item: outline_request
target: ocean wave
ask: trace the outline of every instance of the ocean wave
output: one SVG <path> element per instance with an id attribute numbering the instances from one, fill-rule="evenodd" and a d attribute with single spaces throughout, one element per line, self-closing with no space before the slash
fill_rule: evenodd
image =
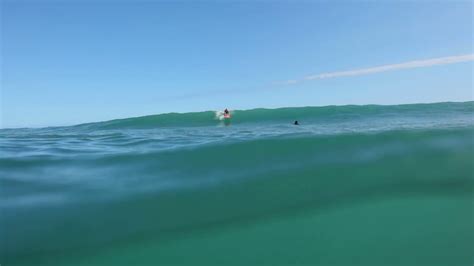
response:
<path id="1" fill-rule="evenodd" d="M 413 117 L 418 119 L 433 116 L 439 117 L 440 119 L 448 117 L 453 114 L 458 116 L 462 114 L 471 116 L 474 111 L 474 102 L 457 103 L 410 104 L 400 105 L 357 105 L 335 106 L 313 107 L 295 107 L 289 108 L 267 109 L 261 108 L 249 110 L 233 110 L 239 114 L 233 116 L 231 124 L 237 124 L 254 123 L 259 124 L 276 123 L 291 123 L 295 120 L 299 120 L 313 123 L 317 122 L 322 123 L 330 123 L 356 120 L 379 119 L 383 118 L 388 119 L 392 118 Z M 172 113 L 114 120 L 102 122 L 83 124 L 75 127 L 87 129 L 116 129 L 139 128 L 180 127 L 193 127 L 219 125 L 222 121 L 220 111 L 207 111 L 203 112 L 181 113 Z"/>
<path id="2" fill-rule="evenodd" d="M 471 197 L 474 184 L 473 166 L 474 144 L 473 102 L 398 106 L 357 106 L 238 111 L 229 126 L 220 127 L 214 112 L 153 116 L 60 128 L 0 131 L 0 181 L 2 185 L 0 197 L 0 224 L 2 229 L 1 255 L 13 262 L 76 252 L 80 250 L 90 252 L 104 247 L 125 245 L 130 242 L 159 241 L 177 234 L 254 222 L 309 209 L 322 212 L 361 202 L 372 202 L 384 199 L 422 198 Z M 299 118 L 302 126 L 294 126 L 290 123 L 294 116 Z M 183 120 L 195 121 L 185 128 Z"/>

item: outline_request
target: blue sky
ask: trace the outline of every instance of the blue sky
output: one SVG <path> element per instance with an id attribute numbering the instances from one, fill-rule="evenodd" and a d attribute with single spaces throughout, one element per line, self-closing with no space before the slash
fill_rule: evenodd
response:
<path id="1" fill-rule="evenodd" d="M 309 75 L 367 68 L 451 56 L 473 54 L 473 5 L 471 1 L 399 1 L 385 2 L 342 1 L 298 2 L 282 1 L 208 2 L 98 1 L 19 1 L 3 0 L 1 8 L 2 81 L 1 86 L 1 127 L 9 127 L 66 125 L 167 112 L 178 112 L 265 107 L 338 105 L 347 104 L 386 104 L 473 100 L 473 61 L 381 72 L 366 75 L 344 76 L 325 79 L 303 80 Z M 301 80 L 291 84 L 284 82 L 292 79 Z"/>

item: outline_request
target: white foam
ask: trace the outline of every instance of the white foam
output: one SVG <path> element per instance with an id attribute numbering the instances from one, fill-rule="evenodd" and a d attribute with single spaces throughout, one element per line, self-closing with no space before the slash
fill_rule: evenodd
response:
<path id="1" fill-rule="evenodd" d="M 224 112 L 222 111 L 215 111 L 215 119 L 219 120 L 223 120 L 224 118 Z"/>

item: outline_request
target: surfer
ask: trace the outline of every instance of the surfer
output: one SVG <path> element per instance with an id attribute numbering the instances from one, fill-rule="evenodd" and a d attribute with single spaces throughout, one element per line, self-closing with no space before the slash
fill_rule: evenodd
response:
<path id="1" fill-rule="evenodd" d="M 230 119 L 231 116 L 229 110 L 226 108 L 224 111 L 223 117 L 225 118 L 223 119 Z"/>
<path id="2" fill-rule="evenodd" d="M 296 119 L 294 122 L 294 125 L 299 125 L 298 121 Z"/>

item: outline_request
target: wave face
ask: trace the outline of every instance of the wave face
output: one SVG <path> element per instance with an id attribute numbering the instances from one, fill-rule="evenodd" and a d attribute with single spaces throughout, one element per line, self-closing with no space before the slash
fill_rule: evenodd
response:
<path id="1" fill-rule="evenodd" d="M 435 104 L 416 104 L 387 106 L 375 105 L 367 105 L 363 106 L 355 105 L 340 106 L 310 107 L 267 109 L 237 110 L 232 112 L 233 117 L 231 121 L 232 125 L 248 125 L 287 124 L 297 120 L 303 121 L 307 124 L 320 124 L 324 125 L 329 124 L 347 122 L 353 122 L 356 120 L 373 120 L 393 122 L 397 119 L 403 119 L 397 122 L 409 122 L 404 120 L 404 118 L 413 119 L 428 118 L 433 115 L 441 119 L 450 119 L 452 114 L 456 115 L 463 114 L 472 114 L 474 108 L 472 104 L 468 103 L 439 103 Z M 205 111 L 207 112 L 183 113 L 172 113 L 131 118 L 113 120 L 105 122 L 91 123 L 76 126 L 75 129 L 80 128 L 97 130 L 114 129 L 143 129 L 173 127 L 202 127 L 219 125 L 223 120 L 223 112 L 219 111 Z"/>
<path id="2" fill-rule="evenodd" d="M 308 264 L 351 265 L 355 258 L 363 264 L 432 265 L 467 265 L 473 263 L 471 253 L 474 243 L 472 207 L 474 178 L 474 102 L 384 106 L 341 106 L 240 110 L 232 112 L 232 119 L 219 119 L 219 113 L 214 111 L 180 114 L 166 114 L 55 128 L 0 130 L 0 203 L 1 257 L 5 264 L 87 265 L 148 264 L 164 263 L 168 265 L 225 264 L 245 265 L 253 264 L 264 256 L 268 265 Z M 298 119 L 300 126 L 292 125 Z"/>

